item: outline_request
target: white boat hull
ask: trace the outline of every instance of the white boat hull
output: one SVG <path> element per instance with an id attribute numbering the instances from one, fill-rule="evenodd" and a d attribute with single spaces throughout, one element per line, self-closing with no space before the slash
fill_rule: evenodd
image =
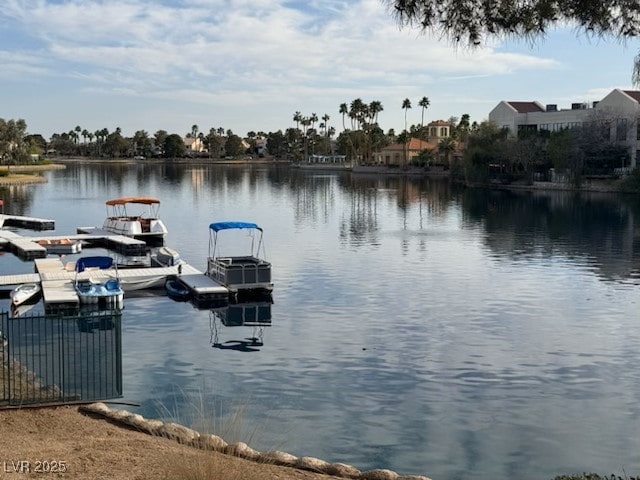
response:
<path id="1" fill-rule="evenodd" d="M 24 303 L 33 298 L 40 293 L 41 289 L 40 285 L 33 283 L 21 285 L 12 290 L 10 294 L 11 301 L 13 306 L 16 307 Z"/>

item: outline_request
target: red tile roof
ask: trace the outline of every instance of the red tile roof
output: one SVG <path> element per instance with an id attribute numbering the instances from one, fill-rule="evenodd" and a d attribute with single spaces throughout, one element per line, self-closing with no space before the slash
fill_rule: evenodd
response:
<path id="1" fill-rule="evenodd" d="M 628 95 L 638 102 L 640 103 L 640 91 L 630 90 L 624 90 L 624 93 Z"/>
<path id="2" fill-rule="evenodd" d="M 450 122 L 442 120 L 435 120 L 437 121 L 432 121 L 432 122 L 427 125 L 429 126 L 449 126 L 451 125 Z"/>
<path id="3" fill-rule="evenodd" d="M 517 102 L 509 101 L 508 104 L 512 107 L 519 113 L 541 112 L 545 110 L 535 102 Z"/>

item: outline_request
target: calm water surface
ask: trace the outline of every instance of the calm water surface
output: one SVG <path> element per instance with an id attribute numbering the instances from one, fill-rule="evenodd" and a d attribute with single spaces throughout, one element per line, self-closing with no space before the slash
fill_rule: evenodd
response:
<path id="1" fill-rule="evenodd" d="M 69 165 L 67 170 L 47 173 L 48 184 L 0 190 L 11 213 L 55 218 L 57 234 L 74 233 L 77 226 L 100 225 L 106 213 L 103 201 L 121 195 L 153 195 L 163 200 L 161 215 L 170 229 L 167 241 L 191 264 L 204 270 L 208 244 L 208 224 L 220 220 L 254 221 L 264 227 L 268 259 L 273 262 L 275 286 L 270 328 L 226 327 L 214 313 L 160 296 L 126 297 L 123 324 L 124 399 L 142 404 L 138 412 L 151 417 L 175 417 L 184 422 L 197 416 L 194 405 L 204 402 L 222 426 L 232 424 L 224 418 L 240 408 L 242 423 L 224 432 L 228 441 L 245 440 L 258 450 L 276 449 L 355 465 L 361 469 L 385 468 L 443 479 L 545 479 L 568 472 L 640 472 L 640 203 L 636 197 L 459 190 L 439 181 L 310 173 L 281 168 L 162 165 Z M 32 271 L 32 265 L 5 254 L 0 259 L 2 272 Z M 264 345 L 245 349 L 213 348 L 213 343 L 231 346 L 257 335 Z"/>

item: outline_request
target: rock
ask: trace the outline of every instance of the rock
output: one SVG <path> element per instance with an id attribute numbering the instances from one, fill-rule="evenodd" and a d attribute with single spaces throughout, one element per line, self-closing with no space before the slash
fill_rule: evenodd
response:
<path id="1" fill-rule="evenodd" d="M 131 413 L 122 419 L 123 423 L 131 427 L 144 431 L 145 421 L 144 417 L 138 414 Z"/>
<path id="2" fill-rule="evenodd" d="M 80 406 L 79 410 L 86 413 L 98 414 L 101 415 L 106 416 L 111 410 L 107 405 L 101 402 L 97 402 L 88 405 L 84 405 Z"/>
<path id="3" fill-rule="evenodd" d="M 160 430 L 163 428 L 164 424 L 161 420 L 149 419 L 144 421 L 144 422 L 141 426 L 141 430 L 152 435 L 161 435 Z"/>
<path id="4" fill-rule="evenodd" d="M 171 422 L 169 423 L 165 423 L 162 427 L 157 430 L 157 434 L 164 437 L 176 440 L 180 443 L 187 444 L 193 443 L 195 439 L 199 438 L 199 433 L 182 425 L 175 423 Z"/>
<path id="5" fill-rule="evenodd" d="M 261 454 L 247 445 L 246 443 L 240 442 L 227 445 L 224 449 L 224 453 L 235 456 L 240 457 L 251 460 L 256 460 L 260 458 Z"/>
<path id="6" fill-rule="evenodd" d="M 400 475 L 402 476 L 398 476 L 396 480 L 431 480 L 431 479 L 425 476 L 411 475 Z"/>
<path id="7" fill-rule="evenodd" d="M 329 464 L 328 462 L 312 457 L 300 457 L 297 461 L 295 465 L 298 468 L 317 472 L 321 473 L 325 473 Z"/>
<path id="8" fill-rule="evenodd" d="M 124 421 L 128 416 L 132 415 L 132 413 L 127 411 L 128 410 L 122 410 L 114 409 L 109 412 L 109 413 L 108 417 L 112 420 L 121 423 L 127 423 Z"/>
<path id="9" fill-rule="evenodd" d="M 353 466 L 341 463 L 334 463 L 328 465 L 325 473 L 329 475 L 341 477 L 346 478 L 357 478 L 361 473 L 361 471 Z"/>
<path id="10" fill-rule="evenodd" d="M 223 452 L 228 444 L 221 437 L 211 434 L 206 435 L 202 435 L 198 438 L 196 443 L 199 448 L 206 450 L 210 450 Z"/>
<path id="11" fill-rule="evenodd" d="M 279 451 L 269 451 L 261 455 L 261 460 L 266 463 L 271 463 L 279 465 L 288 466 L 296 466 L 297 457 L 288 453 Z"/>
<path id="12" fill-rule="evenodd" d="M 396 472 L 390 470 L 382 469 L 373 470 L 362 472 L 358 478 L 361 480 L 397 480 L 399 476 Z"/>

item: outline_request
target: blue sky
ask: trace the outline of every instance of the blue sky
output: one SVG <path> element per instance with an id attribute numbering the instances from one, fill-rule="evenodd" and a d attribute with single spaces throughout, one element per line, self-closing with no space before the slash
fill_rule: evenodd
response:
<path id="1" fill-rule="evenodd" d="M 269 132 L 294 126 L 293 113 L 330 115 L 329 125 L 342 129 L 338 106 L 359 97 L 364 101 L 380 100 L 384 108 L 378 119 L 383 130 L 404 128 L 403 98 L 409 98 L 414 106 L 408 113 L 408 123 L 420 123 L 419 99 L 426 95 L 432 103 L 425 115 L 425 122 L 469 113 L 473 121 L 486 119 L 490 110 L 501 100 L 535 100 L 567 106 L 571 103 L 598 100 L 615 87 L 630 88 L 633 59 L 640 49 L 639 41 L 590 40 L 570 26 L 556 30 L 534 44 L 511 40 L 471 51 L 410 29 L 399 29 L 385 4 L 379 0 L 19 0 L 4 0 L 0 13 L 0 118 L 25 118 L 30 133 L 52 134 L 68 131 L 78 125 L 90 131 L 120 127 L 126 136 L 142 129 L 152 134 L 159 129 L 185 135 L 195 123 L 202 131 L 222 127 L 243 136 L 250 130 Z"/>

